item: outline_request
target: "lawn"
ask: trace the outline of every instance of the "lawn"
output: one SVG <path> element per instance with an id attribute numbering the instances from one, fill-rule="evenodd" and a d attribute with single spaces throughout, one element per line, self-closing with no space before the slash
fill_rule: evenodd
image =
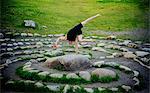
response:
<path id="1" fill-rule="evenodd" d="M 132 2 L 126 2 L 126 0 L 2 0 L 2 5 L 1 9 L 2 11 L 2 15 L 1 17 L 3 21 L 2 22 L 2 26 L 5 28 L 14 29 L 18 29 L 18 31 L 29 32 L 34 33 L 34 32 L 42 34 L 48 34 L 65 33 L 71 28 L 75 25 L 89 17 L 94 15 L 98 13 L 103 15 L 92 21 L 84 27 L 83 31 L 88 35 L 91 34 L 88 32 L 92 32 L 100 30 L 107 31 L 126 31 L 133 30 L 139 28 L 146 28 L 146 23 L 145 10 L 147 9 L 139 7 L 139 5 L 138 0 L 127 0 L 130 1 L 134 1 Z M 28 29 L 23 27 L 22 24 L 24 19 L 30 19 L 34 21 L 38 24 L 38 28 L 34 29 Z M 48 28 L 43 28 L 43 26 L 45 26 Z"/>

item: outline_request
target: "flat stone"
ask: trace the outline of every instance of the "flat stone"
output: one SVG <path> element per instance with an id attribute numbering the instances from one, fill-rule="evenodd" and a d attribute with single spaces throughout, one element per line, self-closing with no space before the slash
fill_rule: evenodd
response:
<path id="1" fill-rule="evenodd" d="M 150 54 L 149 52 L 141 51 L 136 51 L 135 53 L 138 57 L 142 57 L 146 56 Z"/>
<path id="2" fill-rule="evenodd" d="M 99 76 L 99 78 L 100 78 L 104 77 L 109 76 L 113 78 L 117 77 L 116 76 L 116 73 L 114 71 L 107 69 L 102 68 L 98 68 L 94 70 L 93 70 L 91 74 L 94 75 Z"/>
<path id="3" fill-rule="evenodd" d="M 40 34 L 36 33 L 34 33 L 34 36 L 38 37 L 41 36 Z"/>
<path id="4" fill-rule="evenodd" d="M 119 90 L 118 88 L 108 88 L 112 91 L 115 92 Z"/>
<path id="5" fill-rule="evenodd" d="M 90 93 L 94 93 L 94 90 L 91 88 L 85 88 L 83 89 L 87 91 L 86 92 Z"/>
<path id="6" fill-rule="evenodd" d="M 33 37 L 33 34 L 32 33 L 28 33 L 28 35 L 29 37 Z"/>
<path id="7" fill-rule="evenodd" d="M 139 79 L 136 77 L 134 77 L 133 80 L 137 82 L 133 85 L 137 85 L 137 87 L 140 83 Z"/>
<path id="8" fill-rule="evenodd" d="M 121 48 L 118 50 L 124 51 L 122 52 L 127 52 L 130 51 L 126 48 Z"/>
<path id="9" fill-rule="evenodd" d="M 103 47 L 107 44 L 105 43 L 99 43 L 98 42 L 97 47 Z"/>
<path id="10" fill-rule="evenodd" d="M 21 37 L 22 36 L 26 37 L 27 35 L 27 33 L 21 33 Z"/>
<path id="11" fill-rule="evenodd" d="M 7 48 L 7 51 L 13 51 L 13 48 Z"/>
<path id="12" fill-rule="evenodd" d="M 44 72 L 37 73 L 39 74 L 37 75 L 44 76 L 51 74 L 47 71 L 43 71 Z"/>
<path id="13" fill-rule="evenodd" d="M 124 55 L 122 53 L 118 53 L 116 52 L 112 54 L 114 57 L 122 57 Z"/>
<path id="14" fill-rule="evenodd" d="M 4 37 L 3 33 L 0 33 L 0 38 L 3 38 Z"/>
<path id="15" fill-rule="evenodd" d="M 80 77 L 88 81 L 92 80 L 91 79 L 91 74 L 87 71 L 80 71 L 79 74 Z"/>
<path id="16" fill-rule="evenodd" d="M 131 69 L 125 66 L 121 65 L 119 66 L 122 70 L 123 69 L 126 71 L 133 71 Z"/>
<path id="17" fill-rule="evenodd" d="M 100 47 L 93 47 L 92 50 L 95 51 L 106 52 L 106 50 Z"/>
<path id="18" fill-rule="evenodd" d="M 68 93 L 68 89 L 69 91 L 71 87 L 67 84 L 66 84 L 63 90 L 63 93 Z"/>
<path id="19" fill-rule="evenodd" d="M 35 28 L 36 27 L 36 23 L 32 20 L 24 20 L 24 26 L 27 27 Z"/>
<path id="20" fill-rule="evenodd" d="M 18 43 L 13 43 L 14 46 L 18 46 Z"/>
<path id="21" fill-rule="evenodd" d="M 123 54 L 125 58 L 129 58 L 133 59 L 137 57 L 136 55 L 131 52 L 123 52 Z"/>
<path id="22" fill-rule="evenodd" d="M 99 87 L 98 86 L 98 90 L 101 92 L 107 90 L 105 88 Z"/>
<path id="23" fill-rule="evenodd" d="M 60 85 L 47 85 L 47 87 L 49 90 L 57 92 L 60 91 L 60 87 L 61 89 Z"/>
<path id="24" fill-rule="evenodd" d="M 120 66 L 120 64 L 118 64 L 115 62 L 106 62 L 105 65 L 108 65 L 112 67 Z"/>
<path id="25" fill-rule="evenodd" d="M 23 46 L 24 45 L 23 42 L 18 42 L 18 45 Z"/>
<path id="26" fill-rule="evenodd" d="M 138 77 L 140 73 L 137 71 L 133 71 L 134 73 L 134 77 Z"/>
<path id="27" fill-rule="evenodd" d="M 94 62 L 93 65 L 94 66 L 100 67 L 104 64 L 106 63 L 103 61 L 97 61 L 99 62 Z"/>
<path id="28" fill-rule="evenodd" d="M 43 61 L 47 60 L 45 59 L 47 58 L 37 58 L 36 60 L 40 62 Z"/>
<path id="29" fill-rule="evenodd" d="M 63 74 L 56 73 L 48 75 L 53 78 L 62 78 L 63 76 Z"/>
<path id="30" fill-rule="evenodd" d="M 126 93 L 127 92 L 132 89 L 131 88 L 130 86 L 123 85 L 121 86 L 124 90 L 125 88 Z"/>
<path id="31" fill-rule="evenodd" d="M 80 77 L 78 76 L 74 73 L 70 73 L 66 75 L 66 78 L 70 79 L 71 78 L 78 79 Z"/>
<path id="32" fill-rule="evenodd" d="M 110 59 L 115 58 L 112 54 L 111 56 L 106 56 L 106 58 Z"/>
<path id="33" fill-rule="evenodd" d="M 40 87 L 44 87 L 44 86 L 41 82 L 37 82 L 36 84 L 35 82 L 35 86 Z"/>
<path id="34" fill-rule="evenodd" d="M 130 40 L 124 40 L 123 45 L 127 45 L 133 41 Z"/>

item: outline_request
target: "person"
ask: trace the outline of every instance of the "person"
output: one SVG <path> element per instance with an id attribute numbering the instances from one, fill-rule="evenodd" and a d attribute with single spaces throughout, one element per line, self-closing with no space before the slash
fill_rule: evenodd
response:
<path id="1" fill-rule="evenodd" d="M 61 41 L 68 40 L 69 44 L 75 44 L 75 51 L 77 54 L 79 50 L 78 49 L 78 42 L 82 42 L 86 40 L 82 39 L 82 36 L 83 38 L 81 27 L 82 29 L 85 25 L 86 24 L 90 21 L 94 19 L 99 16 L 101 15 L 99 14 L 96 15 L 91 17 L 83 21 L 77 25 L 73 27 L 73 28 L 69 30 L 67 34 L 58 38 L 55 43 L 54 42 L 53 48 L 58 48 L 59 47 L 58 43 L 60 42 L 61 39 Z"/>

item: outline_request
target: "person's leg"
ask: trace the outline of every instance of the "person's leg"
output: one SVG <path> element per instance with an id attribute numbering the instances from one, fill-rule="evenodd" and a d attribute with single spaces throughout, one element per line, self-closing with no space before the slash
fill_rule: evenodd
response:
<path id="1" fill-rule="evenodd" d="M 53 46 L 54 47 L 58 48 L 58 44 L 60 41 L 61 39 L 62 41 L 66 40 L 66 36 L 63 36 L 59 37 L 56 41 Z"/>
<path id="2" fill-rule="evenodd" d="M 75 43 L 75 52 L 78 53 L 79 52 L 78 45 L 78 38 L 76 38 Z"/>

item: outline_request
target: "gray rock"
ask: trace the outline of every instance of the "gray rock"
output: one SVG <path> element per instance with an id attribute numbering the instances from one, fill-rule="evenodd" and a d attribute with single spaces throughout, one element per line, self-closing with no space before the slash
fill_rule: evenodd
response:
<path id="1" fill-rule="evenodd" d="M 36 27 L 36 23 L 32 20 L 24 20 L 24 26 L 27 27 L 35 28 Z"/>
<path id="2" fill-rule="evenodd" d="M 0 38 L 4 38 L 4 37 L 3 33 L 0 33 Z"/>
<path id="3" fill-rule="evenodd" d="M 127 71 L 132 71 L 130 68 L 122 65 L 120 65 L 119 68 L 124 70 Z"/>
<path id="4" fill-rule="evenodd" d="M 21 37 L 22 36 L 26 37 L 27 35 L 27 33 L 21 33 Z"/>
<path id="5" fill-rule="evenodd" d="M 47 85 L 47 87 L 49 90 L 57 92 L 60 91 L 60 87 L 61 89 L 60 85 Z"/>
<path id="6" fill-rule="evenodd" d="M 111 91 L 116 92 L 120 89 L 117 88 L 109 88 Z"/>
<path id="7" fill-rule="evenodd" d="M 56 73 L 48 75 L 53 78 L 62 78 L 63 76 L 63 74 Z"/>
<path id="8" fill-rule="evenodd" d="M 66 75 L 66 78 L 70 79 L 71 78 L 78 79 L 80 77 L 74 73 L 70 73 Z"/>
<path id="9" fill-rule="evenodd" d="M 7 48 L 7 51 L 13 51 L 13 49 L 11 48 Z"/>
<path id="10" fill-rule="evenodd" d="M 37 82 L 36 84 L 35 82 L 35 86 L 40 87 L 44 87 L 44 86 L 41 82 Z"/>
<path id="11" fill-rule="evenodd" d="M 137 71 L 133 71 L 134 75 L 134 77 L 138 77 L 139 76 L 139 72 Z"/>
<path id="12" fill-rule="evenodd" d="M 88 58 L 83 55 L 77 54 L 79 55 L 71 54 L 70 55 L 66 55 L 58 57 L 47 59 L 48 60 L 44 63 L 47 65 L 51 68 L 57 68 L 58 66 L 62 66 L 61 67 L 65 69 L 63 70 L 72 70 L 70 71 L 75 70 L 81 70 L 86 69 L 92 66 L 91 65 L 91 64 Z"/>
<path id="13" fill-rule="evenodd" d="M 94 66 L 100 67 L 106 63 L 103 61 L 97 61 L 99 62 L 94 62 L 93 65 Z"/>
<path id="14" fill-rule="evenodd" d="M 123 52 L 123 54 L 125 58 L 129 58 L 133 59 L 137 57 L 136 55 L 131 52 Z"/>
<path id="15" fill-rule="evenodd" d="M 13 44 L 7 44 L 7 47 L 13 47 Z"/>
<path id="16" fill-rule="evenodd" d="M 45 76 L 51 73 L 47 72 L 49 71 L 44 71 L 37 74 L 40 76 Z"/>
<path id="17" fill-rule="evenodd" d="M 98 86 L 98 90 L 101 92 L 107 90 L 105 88 L 99 87 Z"/>
<path id="18" fill-rule="evenodd" d="M 92 50 L 95 51 L 106 52 L 106 50 L 100 47 L 93 47 Z"/>
<path id="19" fill-rule="evenodd" d="M 53 37 L 55 35 L 49 34 L 48 37 Z"/>
<path id="20" fill-rule="evenodd" d="M 135 54 L 140 57 L 143 57 L 150 54 L 149 52 L 141 51 L 136 51 Z"/>
<path id="21" fill-rule="evenodd" d="M 18 42 L 18 45 L 23 46 L 24 45 L 23 42 Z"/>
<path id="22" fill-rule="evenodd" d="M 69 91 L 71 87 L 67 84 L 66 84 L 63 90 L 63 93 L 68 93 L 68 89 Z"/>
<path id="23" fill-rule="evenodd" d="M 105 43 L 100 43 L 96 45 L 99 47 L 103 47 L 107 44 Z"/>
<path id="24" fill-rule="evenodd" d="M 34 33 L 34 36 L 37 37 L 42 36 L 40 34 L 36 33 Z"/>
<path id="25" fill-rule="evenodd" d="M 79 74 L 80 77 L 88 81 L 92 80 L 91 79 L 91 74 L 87 71 L 80 71 Z"/>
<path id="26" fill-rule="evenodd" d="M 44 61 L 47 59 L 45 58 L 37 58 L 36 60 L 39 62 Z"/>
<path id="27" fill-rule="evenodd" d="M 124 40 L 123 45 L 127 45 L 133 41 L 130 40 Z"/>
<path id="28" fill-rule="evenodd" d="M 11 39 L 12 43 L 13 42 L 17 41 L 15 39 Z"/>
<path id="29" fill-rule="evenodd" d="M 18 46 L 18 43 L 13 43 L 14 46 Z"/>
<path id="30" fill-rule="evenodd" d="M 85 88 L 83 89 L 87 91 L 86 92 L 90 93 L 94 93 L 94 90 L 91 88 Z"/>
<path id="31" fill-rule="evenodd" d="M 121 48 L 118 50 L 124 51 L 122 52 L 127 52 L 130 51 L 126 48 Z"/>
<path id="32" fill-rule="evenodd" d="M 118 53 L 116 52 L 112 54 L 114 57 L 122 57 L 124 55 L 122 53 Z"/>
<path id="33" fill-rule="evenodd" d="M 33 37 L 33 34 L 32 33 L 28 33 L 28 35 L 29 37 Z"/>
<path id="34" fill-rule="evenodd" d="M 130 86 L 123 85 L 121 86 L 124 90 L 125 88 L 126 93 L 127 92 L 132 89 L 131 88 Z"/>
<path id="35" fill-rule="evenodd" d="M 133 80 L 137 83 L 133 84 L 138 86 L 140 83 L 139 79 L 136 77 L 133 78 Z"/>
<path id="36" fill-rule="evenodd" d="M 141 50 L 145 51 L 150 52 L 150 48 L 141 48 Z"/>
<path id="37" fill-rule="evenodd" d="M 109 76 L 113 78 L 117 77 L 116 76 L 116 73 L 114 71 L 107 69 L 101 68 L 97 68 L 99 69 L 95 69 L 94 72 L 93 70 L 91 74 L 94 75 L 99 76 L 99 78 L 107 76 Z"/>

